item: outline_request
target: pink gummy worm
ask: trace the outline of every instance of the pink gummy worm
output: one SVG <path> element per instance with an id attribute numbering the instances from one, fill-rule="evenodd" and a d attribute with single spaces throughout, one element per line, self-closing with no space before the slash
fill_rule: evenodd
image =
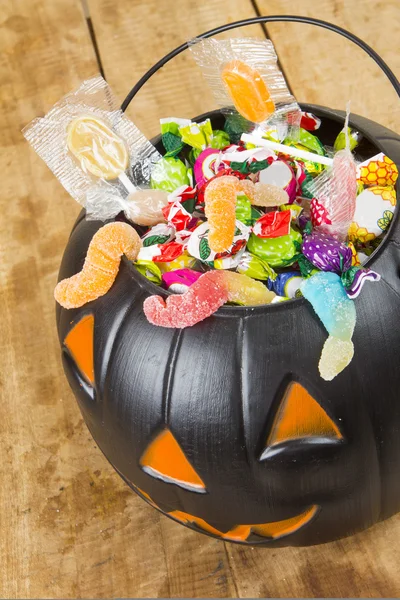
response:
<path id="1" fill-rule="evenodd" d="M 160 296 L 149 296 L 144 302 L 143 309 L 148 321 L 154 325 L 173 328 L 183 328 L 192 326 L 210 316 L 220 308 L 228 299 L 228 292 L 222 272 L 215 271 L 211 271 L 203 274 L 183 295 L 171 295 L 165 300 Z"/>

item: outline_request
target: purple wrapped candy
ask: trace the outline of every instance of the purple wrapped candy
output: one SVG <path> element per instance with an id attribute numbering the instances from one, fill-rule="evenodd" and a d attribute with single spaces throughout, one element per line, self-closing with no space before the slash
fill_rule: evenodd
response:
<path id="1" fill-rule="evenodd" d="M 163 282 L 170 291 L 179 294 L 185 293 L 190 286 L 198 280 L 203 273 L 199 272 L 189 269 L 185 268 L 163 273 L 162 278 Z"/>
<path id="2" fill-rule="evenodd" d="M 370 269 L 356 269 L 354 276 L 351 283 L 347 286 L 345 285 L 346 292 L 349 298 L 354 300 L 360 293 L 363 286 L 366 281 L 379 281 L 382 277 L 377 273 Z"/>
<path id="3" fill-rule="evenodd" d="M 304 236 L 302 247 L 302 253 L 314 266 L 323 271 L 328 271 L 340 274 L 351 267 L 352 259 L 352 252 L 350 248 L 333 237 L 324 233 L 313 231 L 312 233 Z"/>

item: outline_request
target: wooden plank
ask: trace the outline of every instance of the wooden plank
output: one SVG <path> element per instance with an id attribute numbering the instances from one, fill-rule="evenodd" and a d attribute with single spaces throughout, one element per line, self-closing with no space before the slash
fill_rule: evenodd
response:
<path id="1" fill-rule="evenodd" d="M 88 0 L 88 6 L 106 78 L 121 100 L 142 74 L 167 52 L 187 39 L 223 23 L 256 15 L 250 1 L 234 0 L 227 5 L 216 4 L 210 0 L 197 4 L 179 1 L 171 3 L 148 0 L 145 4 L 139 0 L 115 3 L 111 0 Z M 218 541 L 197 534 L 173 522 L 165 517 L 161 517 L 160 522 L 163 538 L 163 544 L 169 576 L 167 594 L 171 597 L 231 597 L 237 594 L 226 553 L 225 545 Z M 185 53 L 178 57 L 147 83 L 128 110 L 128 114 L 149 138 L 159 132 L 158 118 L 165 116 L 192 117 L 214 107 L 211 94 L 204 94 L 204 82 L 189 53 Z M 241 32 L 250 35 L 264 37 L 261 27 L 255 26 Z"/>
<path id="2" fill-rule="evenodd" d="M 256 15 L 250 0 L 232 0 L 223 3 L 206 0 L 198 3 L 179 0 L 168 2 L 134 0 L 116 3 L 112 0 L 87 0 L 106 78 L 120 98 L 124 98 L 135 83 L 155 62 L 181 43 L 218 25 Z M 128 113 L 147 136 L 152 136 L 159 132 L 158 119 L 162 117 L 175 116 L 190 118 L 215 107 L 211 94 L 204 91 L 204 81 L 189 52 L 184 52 L 167 65 L 148 82 L 128 108 Z M 247 35 L 264 37 L 261 27 L 257 25 L 237 30 L 228 35 Z"/>
<path id="3" fill-rule="evenodd" d="M 391 519 L 353 537 L 333 543 L 311 548 L 251 549 L 230 545 L 228 553 L 240 597 L 398 597 L 400 592 L 400 579 L 395 557 L 399 550 L 400 514 Z M 400 110 L 398 98 L 380 70 L 361 50 L 332 33 L 301 24 L 268 24 L 268 35 L 274 43 L 291 87 L 299 100 L 343 109 L 350 98 L 353 111 L 377 121 L 395 130 L 399 130 Z M 333 22 L 351 31 L 374 47 L 397 75 L 400 70 L 400 63 L 397 50 L 399 34 L 398 3 L 391 2 L 323 0 L 317 3 L 310 0 L 295 0 L 289 3 L 282 0 L 255 0 L 260 14 L 299 14 Z"/>
<path id="4" fill-rule="evenodd" d="M 334 33 L 308 25 L 284 23 L 286 24 L 268 24 L 268 34 L 275 45 L 284 69 L 294 93 L 300 101 L 319 104 L 333 108 L 344 109 L 347 101 L 351 99 L 351 110 L 380 123 L 396 131 L 400 131 L 400 105 L 398 97 L 389 82 L 376 64 L 358 47 Z M 317 18 L 334 23 L 348 30 L 365 41 L 376 50 L 398 77 L 400 73 L 400 57 L 398 49 L 400 34 L 399 3 L 395 0 L 354 0 L 350 2 L 343 0 L 294 0 L 289 3 L 282 0 L 255 0 L 259 11 L 262 15 L 299 15 Z"/>
<path id="5" fill-rule="evenodd" d="M 0 481 L 0 596 L 8 598 L 59 598 L 166 595 L 168 590 L 167 572 L 158 515 L 131 492 L 109 465 L 90 436 L 62 371 L 55 321 L 53 291 L 63 250 L 79 207 L 67 194 L 48 169 L 29 147 L 19 130 L 33 118 L 47 111 L 56 100 L 98 70 L 87 26 L 78 0 L 10 0 L 1 2 L 1 106 L 2 110 L 0 158 L 2 166 L 0 292 L 0 366 L 1 378 L 0 395 Z"/>

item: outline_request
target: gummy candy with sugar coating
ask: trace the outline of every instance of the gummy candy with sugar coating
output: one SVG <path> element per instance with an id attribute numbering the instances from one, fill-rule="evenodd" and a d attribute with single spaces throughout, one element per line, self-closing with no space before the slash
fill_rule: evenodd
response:
<path id="1" fill-rule="evenodd" d="M 211 271 L 204 274 L 189 288 L 187 292 L 181 295 L 171 295 L 165 300 L 159 296 L 150 296 L 144 301 L 143 308 L 145 314 L 149 322 L 158 326 L 174 328 L 183 328 L 192 326 L 210 316 L 228 300 L 228 292 L 219 271 Z"/>
<path id="2" fill-rule="evenodd" d="M 204 196 L 205 204 L 205 212 L 209 225 L 209 234 L 208 238 L 210 247 L 214 252 L 224 252 L 232 245 L 235 233 L 236 215 L 236 198 L 238 190 L 238 181 L 236 177 L 230 176 L 222 176 L 214 179 L 207 185 Z"/>
<path id="3" fill-rule="evenodd" d="M 312 305 L 316 313 L 331 336 L 344 340 L 350 340 L 353 333 L 356 321 L 356 312 L 354 302 L 349 299 L 343 286 L 339 275 L 329 272 L 321 272 L 305 280 L 302 284 L 300 289 L 304 296 Z"/>
<path id="4" fill-rule="evenodd" d="M 269 291 L 267 287 L 259 281 L 256 281 L 246 275 L 232 272 L 230 271 L 226 271 L 222 273 L 227 286 L 228 292 L 228 301 L 244 305 L 260 305 L 269 304 L 275 297 L 275 292 Z"/>
<path id="5" fill-rule="evenodd" d="M 329 381 L 342 371 L 350 362 L 354 353 L 354 346 L 351 340 L 356 322 L 356 314 L 354 302 L 349 299 L 338 275 L 330 272 L 321 272 L 304 281 L 300 288 L 303 295 L 311 304 L 328 332 L 329 336 L 324 345 L 319 363 L 319 370 L 322 378 Z"/>
<path id="6" fill-rule="evenodd" d="M 101 227 L 94 235 L 90 243 L 82 270 L 68 279 L 64 279 L 57 284 L 54 294 L 56 301 L 66 309 L 77 308 L 106 294 L 113 284 L 118 272 L 122 255 L 126 255 L 128 259 L 132 261 L 136 260 L 141 245 L 141 241 L 135 229 L 126 223 L 120 222 L 112 222 Z"/>

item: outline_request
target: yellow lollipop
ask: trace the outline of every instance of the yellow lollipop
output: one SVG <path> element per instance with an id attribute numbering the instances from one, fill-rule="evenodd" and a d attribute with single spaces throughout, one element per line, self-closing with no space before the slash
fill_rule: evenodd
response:
<path id="1" fill-rule="evenodd" d="M 124 176 L 129 163 L 129 156 L 127 148 L 123 140 L 103 121 L 93 116 L 82 116 L 72 120 L 67 129 L 67 144 L 70 151 L 79 162 L 83 170 L 90 173 L 99 178 L 107 180 L 112 180 Z"/>

